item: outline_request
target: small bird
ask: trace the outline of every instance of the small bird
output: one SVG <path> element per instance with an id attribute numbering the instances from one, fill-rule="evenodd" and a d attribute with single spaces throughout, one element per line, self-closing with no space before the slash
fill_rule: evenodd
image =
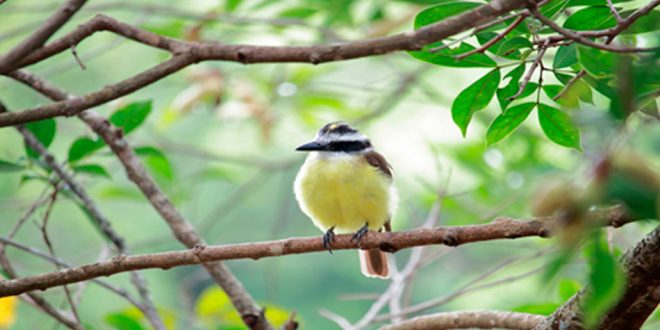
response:
<path id="1" fill-rule="evenodd" d="M 294 182 L 294 190 L 296 198 L 303 212 L 310 217 L 314 224 L 324 232 L 323 239 L 324 246 L 332 253 L 331 246 L 336 231 L 340 233 L 354 232 L 353 240 L 359 242 L 369 229 L 379 231 L 384 228 L 390 232 L 390 220 L 399 198 L 392 183 L 392 168 L 383 156 L 374 150 L 368 137 L 344 122 L 334 122 L 322 127 L 314 140 L 296 148 L 296 151 L 305 151 L 309 153 Z M 389 278 L 389 269 L 386 256 L 379 248 L 360 251 L 360 261 L 362 273 L 369 277 Z"/>

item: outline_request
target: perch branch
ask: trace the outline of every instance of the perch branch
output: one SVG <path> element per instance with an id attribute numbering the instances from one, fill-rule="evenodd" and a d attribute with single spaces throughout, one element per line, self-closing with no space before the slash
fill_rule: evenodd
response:
<path id="1" fill-rule="evenodd" d="M 530 330 L 540 322 L 544 320 L 544 316 L 540 315 L 514 312 L 490 311 L 460 311 L 456 312 L 446 312 L 416 317 L 396 325 L 392 325 L 381 327 L 380 330 L 428 330 L 461 329 L 474 328 L 487 329 L 498 328 L 511 329 Z"/>
<path id="2" fill-rule="evenodd" d="M 204 263 L 213 265 L 216 260 L 253 259 L 305 253 L 327 251 L 319 237 L 307 238 L 295 238 L 257 243 L 209 246 L 198 245 L 188 250 L 129 256 L 119 256 L 110 260 L 54 272 L 12 280 L 0 281 L 0 296 L 14 295 L 34 290 L 43 290 L 53 287 L 133 270 L 153 268 L 167 269 L 178 266 Z M 542 217 L 523 221 L 510 218 L 499 218 L 489 224 L 447 227 L 423 228 L 401 232 L 386 232 L 380 233 L 370 232 L 360 243 L 359 247 L 351 240 L 352 234 L 337 235 L 332 250 L 379 248 L 390 253 L 409 247 L 437 244 L 453 246 L 476 242 L 500 239 L 512 239 L 524 237 L 550 237 L 558 219 L 554 217 Z M 633 221 L 620 206 L 591 211 L 588 216 L 592 223 L 617 227 Z"/>

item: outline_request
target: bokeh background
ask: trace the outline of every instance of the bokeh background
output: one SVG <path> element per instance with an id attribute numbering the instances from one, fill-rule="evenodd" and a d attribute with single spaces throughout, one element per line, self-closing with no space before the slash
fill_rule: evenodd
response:
<path id="1" fill-rule="evenodd" d="M 434 66 L 415 60 L 405 53 L 321 65 L 208 63 L 195 65 L 121 99 L 96 108 L 104 116 L 138 101 L 152 108 L 144 124 L 127 137 L 134 147 L 152 148 L 141 156 L 158 183 L 210 244 L 242 243 L 301 236 L 322 235 L 300 211 L 293 197 L 292 181 L 305 156 L 294 152 L 296 146 L 312 138 L 324 123 L 345 119 L 363 131 L 394 166 L 401 203 L 392 223 L 396 231 L 419 227 L 435 203 L 440 205 L 440 225 L 484 224 L 498 216 L 529 217 L 533 194 L 555 177 L 586 185 L 595 159 L 617 138 L 624 149 L 640 155 L 655 171 L 660 168 L 660 126 L 642 115 L 629 119 L 624 134 L 613 126 L 606 112 L 608 101 L 598 94 L 574 116 L 582 129 L 583 151 L 565 148 L 546 140 L 535 120 L 528 120 L 512 136 L 492 147 L 485 147 L 485 129 L 498 112 L 495 102 L 475 116 L 464 139 L 452 121 L 449 109 L 454 96 L 488 71 Z M 100 12 L 161 34 L 191 40 L 278 45 L 305 45 L 378 36 L 411 29 L 414 15 L 424 7 L 416 1 L 208 1 L 92 1 L 62 31 L 66 31 Z M 587 280 L 588 268 L 579 254 L 549 281 L 543 273 L 555 256 L 556 241 L 528 238 L 477 243 L 453 248 L 438 246 L 427 249 L 428 264 L 415 273 L 414 284 L 405 299 L 410 305 L 445 296 L 448 301 L 425 312 L 482 309 L 550 313 Z M 355 251 L 335 252 L 227 262 L 250 293 L 279 318 L 295 310 L 304 329 L 333 329 L 336 325 L 318 313 L 322 309 L 358 321 L 389 282 L 361 277 Z M 106 173 L 76 174 L 120 234 L 125 237 L 133 254 L 182 249 L 163 221 L 126 176 L 116 158 L 105 148 L 78 162 L 103 166 Z M 167 54 L 107 33 L 98 33 L 76 46 L 86 70 L 82 71 L 69 51 L 29 68 L 77 96 L 126 78 L 165 59 Z M 241 328 L 220 292 L 199 266 L 144 271 L 157 306 L 172 329 L 218 329 Z M 21 173 L 0 173 L 0 232 L 4 234 L 48 186 L 42 179 L 49 174 L 26 158 L 21 135 L 14 129 L 0 129 L 0 159 L 28 165 Z M 76 203 L 62 195 L 52 210 L 49 231 L 57 256 L 77 266 L 110 256 L 104 241 Z M 85 283 L 79 310 L 84 322 L 96 329 L 148 327 L 127 302 L 95 285 Z M 0 52 L 9 49 L 47 16 L 60 1 L 9 1 L 0 7 Z M 57 135 L 49 149 L 63 162 L 77 138 L 95 136 L 76 118 L 57 119 Z M 0 78 L 1 100 L 14 111 L 49 103 L 47 99 L 5 78 Z M 658 223 L 641 222 L 608 232 L 614 249 L 625 251 Z M 18 301 L 13 329 L 50 329 L 55 322 L 25 303 Z M 8 254 L 21 275 L 53 271 L 53 265 L 9 247 Z M 16 236 L 16 241 L 45 250 L 38 225 L 45 210 L 42 206 Z M 45 294 L 56 306 L 66 307 L 62 289 L 49 289 Z M 106 279 L 133 292 L 126 273 Z M 407 261 L 409 250 L 395 254 L 400 267 Z M 646 326 L 647 330 L 659 326 L 657 315 Z M 76 292 L 84 287 L 75 285 L 70 287 Z"/>

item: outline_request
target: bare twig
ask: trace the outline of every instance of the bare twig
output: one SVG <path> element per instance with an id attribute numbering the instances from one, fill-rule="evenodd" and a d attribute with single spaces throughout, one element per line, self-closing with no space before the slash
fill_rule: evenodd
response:
<path id="1" fill-rule="evenodd" d="M 36 49 L 40 47 L 62 26 L 84 5 L 87 0 L 70 0 L 65 3 L 52 15 L 35 31 L 25 39 L 0 58 L 0 74 L 9 72 L 19 67 L 19 62 Z"/>
<path id="2" fill-rule="evenodd" d="M 317 236 L 307 238 L 295 238 L 257 243 L 211 246 L 197 246 L 188 250 L 129 256 L 120 256 L 111 260 L 50 273 L 8 281 L 0 282 L 0 296 L 12 295 L 37 289 L 42 290 L 52 287 L 133 270 L 152 268 L 164 268 L 203 263 L 207 265 L 219 260 L 256 259 L 294 254 L 326 251 L 322 241 Z M 554 217 L 543 217 L 524 221 L 508 218 L 499 218 L 489 224 L 462 226 L 423 228 L 401 232 L 387 232 L 381 233 L 371 232 L 359 243 L 361 249 L 378 248 L 391 252 L 416 246 L 442 244 L 453 246 L 482 241 L 501 239 L 512 239 L 524 237 L 550 237 L 558 219 Z M 619 206 L 610 208 L 590 211 L 588 215 L 591 223 L 618 227 L 633 220 Z M 336 240 L 333 244 L 333 250 L 358 249 L 350 234 L 336 235 Z M 193 232 L 185 232 L 174 235 L 186 235 L 183 239 L 194 239 Z M 177 222 L 177 226 L 187 226 Z"/>
<path id="3" fill-rule="evenodd" d="M 623 21 L 623 19 L 616 8 L 614 6 L 612 0 L 608 0 L 606 1 L 609 8 L 616 20 L 618 24 L 621 24 Z"/>
<path id="4" fill-rule="evenodd" d="M 317 64 L 332 61 L 348 60 L 361 57 L 378 55 L 403 50 L 417 50 L 428 44 L 480 25 L 514 9 L 520 8 L 526 4 L 527 0 L 499 0 L 415 31 L 379 38 L 342 43 L 334 45 L 325 45 L 302 47 L 291 47 L 236 45 L 209 43 L 185 42 L 157 35 L 102 15 L 97 16 L 88 22 L 81 25 L 72 32 L 38 50 L 21 62 L 20 66 L 28 65 L 54 55 L 69 48 L 97 31 L 110 31 L 144 44 L 165 50 L 173 54 L 171 59 L 133 77 L 106 87 L 99 91 L 86 95 L 24 111 L 0 114 L 0 127 L 48 118 L 56 116 L 73 115 L 92 107 L 120 97 L 159 80 L 168 75 L 196 62 L 207 60 L 235 61 L 243 63 L 288 62 L 299 62 Z"/>
<path id="5" fill-rule="evenodd" d="M 496 328 L 513 329 L 530 330 L 545 318 L 541 315 L 513 312 L 491 311 L 459 311 L 457 312 L 446 312 L 417 317 L 396 325 L 392 325 L 381 327 L 380 330 L 434 330 L 474 328 L 489 329 Z"/>
<path id="6" fill-rule="evenodd" d="M 528 15 L 526 14 L 520 14 L 515 21 L 510 24 L 505 30 L 490 40 L 480 47 L 476 49 L 467 52 L 459 55 L 455 57 L 457 60 L 461 60 L 471 55 L 478 53 L 482 53 L 486 51 L 490 47 L 496 43 L 501 40 L 520 24 L 521 24 Z"/>
<path id="7" fill-rule="evenodd" d="M 541 63 L 544 55 L 547 49 L 547 46 L 540 46 L 537 56 L 529 69 L 523 78 L 523 80 L 519 87 L 518 91 L 514 95 L 509 98 L 509 100 L 513 100 L 520 96 L 523 92 L 527 85 L 531 79 L 533 74 L 536 70 L 536 69 Z"/>

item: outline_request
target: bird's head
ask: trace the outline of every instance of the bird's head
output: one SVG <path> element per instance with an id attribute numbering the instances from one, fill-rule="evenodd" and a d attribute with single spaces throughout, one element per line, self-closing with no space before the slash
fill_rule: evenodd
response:
<path id="1" fill-rule="evenodd" d="M 330 152 L 344 153 L 361 152 L 371 149 L 371 144 L 369 138 L 351 126 L 344 122 L 336 122 L 327 124 L 320 129 L 314 140 L 297 147 L 295 151 L 307 151 Z"/>

